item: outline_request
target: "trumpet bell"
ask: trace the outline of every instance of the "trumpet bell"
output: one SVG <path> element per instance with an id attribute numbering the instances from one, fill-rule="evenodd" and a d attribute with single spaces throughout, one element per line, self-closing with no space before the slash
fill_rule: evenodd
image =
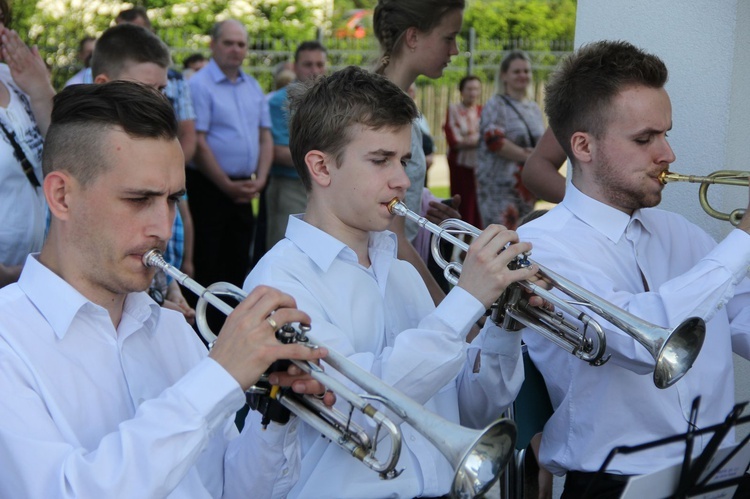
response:
<path id="1" fill-rule="evenodd" d="M 457 455 L 456 463 L 452 463 L 456 472 L 451 491 L 451 497 L 464 499 L 480 496 L 488 491 L 498 479 L 513 454 L 517 431 L 515 424 L 510 419 L 500 419 L 489 426 L 479 435 L 474 437 L 470 446 L 463 452 Z M 466 448 L 455 444 L 454 449 Z"/>
<path id="2" fill-rule="evenodd" d="M 693 317 L 686 320 L 674 329 L 659 350 L 656 356 L 656 368 L 653 374 L 654 384 L 659 388 L 666 388 L 672 385 L 682 378 L 692 366 L 700 351 L 705 337 L 705 323 L 701 318 Z"/>

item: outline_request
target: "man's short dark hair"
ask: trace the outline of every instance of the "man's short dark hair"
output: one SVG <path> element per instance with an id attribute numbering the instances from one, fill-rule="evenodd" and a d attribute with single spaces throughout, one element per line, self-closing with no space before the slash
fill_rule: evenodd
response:
<path id="1" fill-rule="evenodd" d="M 633 86 L 644 86 L 658 89 L 664 86 L 668 77 L 667 68 L 661 59 L 625 41 L 598 41 L 581 47 L 563 61 L 551 77 L 546 87 L 545 108 L 552 130 L 568 156 L 573 157 L 570 145 L 570 140 L 573 134 L 579 131 L 590 133 L 599 139 L 605 131 L 610 118 L 612 100 L 622 91 Z"/>
<path id="2" fill-rule="evenodd" d="M 460 92 L 463 91 L 464 88 L 467 83 L 471 81 L 479 81 L 481 84 L 481 81 L 479 77 L 475 75 L 467 75 L 460 80 L 458 87 Z"/>
<path id="3" fill-rule="evenodd" d="M 12 27 L 12 14 L 8 0 L 0 0 L 0 11 L 4 16 L 4 26 L 9 29 Z"/>
<path id="4" fill-rule="evenodd" d="M 82 52 L 85 46 L 88 42 L 94 41 L 96 40 L 94 37 L 90 36 L 85 36 L 79 41 L 79 45 L 78 49 L 79 53 Z"/>
<path id="5" fill-rule="evenodd" d="M 312 150 L 318 150 L 333 156 L 340 165 L 344 149 L 352 139 L 351 132 L 353 125 L 361 125 L 375 130 L 396 128 L 409 125 L 416 119 L 418 112 L 414 101 L 397 86 L 384 77 L 354 66 L 350 66 L 329 76 L 318 78 L 309 85 L 297 84 L 289 89 L 290 127 L 290 149 L 295 167 L 308 191 L 313 187 L 305 162 L 305 155 Z"/>
<path id="6" fill-rule="evenodd" d="M 163 68 L 168 68 L 171 64 L 171 59 L 168 47 L 157 36 L 147 29 L 133 24 L 126 23 L 111 27 L 104 32 L 96 43 L 92 58 L 92 75 L 95 79 L 99 74 L 105 74 L 111 79 L 117 79 L 122 71 L 130 64 L 153 63 Z"/>
<path id="7" fill-rule="evenodd" d="M 207 59 L 202 53 L 193 53 L 186 57 L 183 61 L 183 65 L 184 69 L 188 69 L 193 64 L 204 61 Z"/>
<path id="8" fill-rule="evenodd" d="M 146 85 L 129 81 L 113 81 L 108 83 L 74 85 L 67 87 L 55 96 L 50 124 L 45 140 L 42 165 L 45 176 L 52 171 L 61 170 L 67 171 L 83 185 L 87 185 L 108 168 L 109 164 L 103 142 L 104 134 L 113 130 L 121 130 L 133 138 L 173 140 L 177 139 L 177 124 L 174 111 L 167 98 L 160 92 Z"/>
<path id="9" fill-rule="evenodd" d="M 299 55 L 301 52 L 312 51 L 319 51 L 324 53 L 328 53 L 326 49 L 320 42 L 312 40 L 314 41 L 306 41 L 301 43 L 297 48 L 294 55 L 294 60 L 296 63 L 299 59 Z"/>
<path id="10" fill-rule="evenodd" d="M 137 6 L 132 8 L 121 11 L 116 18 L 116 23 L 133 23 L 138 19 L 142 19 L 147 28 L 151 28 L 151 23 L 147 13 L 146 9 L 140 6 Z"/>

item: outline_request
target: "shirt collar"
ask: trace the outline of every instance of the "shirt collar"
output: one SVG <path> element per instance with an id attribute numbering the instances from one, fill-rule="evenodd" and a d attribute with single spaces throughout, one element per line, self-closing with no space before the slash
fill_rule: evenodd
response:
<path id="1" fill-rule="evenodd" d="M 323 271 L 327 271 L 337 257 L 356 263 L 358 259 L 354 251 L 342 242 L 329 234 L 309 224 L 302 219 L 302 215 L 290 216 L 285 237 L 297 246 Z M 379 252 L 383 251 L 395 257 L 397 249 L 397 242 L 395 234 L 389 231 L 371 232 L 368 246 L 371 254 L 375 251 Z"/>
<path id="2" fill-rule="evenodd" d="M 58 338 L 62 339 L 66 334 L 78 313 L 87 311 L 91 312 L 109 314 L 104 308 L 90 301 L 63 279 L 38 261 L 38 252 L 28 256 L 18 282 L 19 286 L 40 313 L 50 325 Z M 126 297 L 123 314 L 136 320 L 145 326 L 147 330 L 153 331 L 158 321 L 160 307 L 144 292 L 139 293 L 131 293 Z"/>
<path id="3" fill-rule="evenodd" d="M 631 217 L 621 211 L 598 201 L 581 192 L 570 182 L 566 188 L 566 193 L 562 204 L 577 217 L 585 223 L 614 242 L 618 242 L 633 219 L 642 221 L 642 214 L 640 209 L 635 211 Z"/>
<path id="4" fill-rule="evenodd" d="M 225 81 L 230 82 L 229 78 L 223 72 L 213 58 L 211 58 L 206 68 L 209 72 L 209 74 L 214 82 L 217 83 L 223 82 Z M 241 68 L 240 68 L 238 72 L 238 76 L 237 81 L 245 81 L 245 75 Z"/>

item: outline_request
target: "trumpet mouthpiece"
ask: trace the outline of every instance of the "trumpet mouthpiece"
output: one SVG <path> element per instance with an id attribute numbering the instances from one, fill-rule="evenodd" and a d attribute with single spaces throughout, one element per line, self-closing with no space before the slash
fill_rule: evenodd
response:
<path id="1" fill-rule="evenodd" d="M 659 174 L 658 178 L 661 183 L 665 185 L 667 184 L 670 178 L 671 173 L 667 170 L 665 170 Z"/>
<path id="2" fill-rule="evenodd" d="M 145 267 L 159 267 L 164 260 L 161 252 L 158 248 L 153 248 L 145 253 L 142 257 L 142 262 Z"/>
<path id="3" fill-rule="evenodd" d="M 395 197 L 388 203 L 387 207 L 390 213 L 398 215 L 404 215 L 404 206 L 400 199 Z"/>

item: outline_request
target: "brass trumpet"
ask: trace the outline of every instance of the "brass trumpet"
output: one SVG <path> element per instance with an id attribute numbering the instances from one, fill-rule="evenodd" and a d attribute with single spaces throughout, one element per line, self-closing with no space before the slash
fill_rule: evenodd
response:
<path id="1" fill-rule="evenodd" d="M 568 301 L 529 281 L 520 281 L 509 286 L 493 307 L 492 320 L 509 330 L 517 330 L 525 326 L 535 331 L 567 351 L 594 366 L 602 365 L 609 357 L 604 357 L 606 346 L 606 337 L 602 328 L 592 317 L 574 306 L 582 306 L 591 310 L 632 337 L 646 348 L 657 363 L 653 375 L 654 384 L 659 388 L 666 388 L 677 382 L 691 367 L 701 349 L 705 334 L 705 322 L 699 317 L 688 318 L 671 331 L 647 322 L 612 304 L 521 254 L 509 267 L 516 268 L 536 264 L 540 269 L 538 275 L 544 280 L 573 299 Z M 481 234 L 480 230 L 461 220 L 448 219 L 437 225 L 407 208 L 403 202 L 395 198 L 387 205 L 392 213 L 406 217 L 433 233 L 431 248 L 434 259 L 444 270 L 445 277 L 453 285 L 457 284 L 461 271 L 461 264 L 454 261 L 450 262 L 442 256 L 440 241 L 445 240 L 463 251 L 468 251 L 469 245 L 454 234 L 465 234 L 475 237 Z M 582 331 L 574 324 L 564 319 L 561 313 L 554 313 L 542 308 L 528 306 L 524 291 L 537 295 L 555 306 L 556 311 L 563 311 L 578 320 L 582 325 Z M 596 334 L 592 337 L 587 334 L 590 328 Z"/>
<path id="2" fill-rule="evenodd" d="M 724 170 L 720 170 L 712 173 L 707 176 L 702 176 L 684 175 L 667 171 L 662 172 L 659 176 L 659 180 L 664 184 L 677 181 L 695 183 L 700 183 L 699 194 L 699 199 L 701 206 L 708 215 L 714 218 L 724 221 L 729 221 L 732 225 L 737 226 L 745 213 L 746 209 L 736 209 L 729 213 L 724 213 L 717 210 L 710 206 L 707 195 L 709 186 L 713 184 L 740 186 L 748 187 L 750 184 L 750 172 L 744 171 Z"/>
<path id="3" fill-rule="evenodd" d="M 427 438 L 448 460 L 455 470 L 451 493 L 454 498 L 469 498 L 483 495 L 497 480 L 515 451 L 516 425 L 508 419 L 499 419 L 482 430 L 473 430 L 451 422 L 433 413 L 329 347 L 325 362 L 365 391 L 362 395 L 357 394 L 313 363 L 290 360 L 298 367 L 332 391 L 351 406 L 348 416 L 333 408 L 326 406 L 317 398 L 272 390 L 268 394 L 309 425 L 386 479 L 394 478 L 400 474 L 396 469 L 401 447 L 401 433 L 398 425 L 367 401 L 372 400 L 380 403 Z M 235 309 L 219 297 L 224 296 L 240 301 L 247 296 L 243 290 L 230 283 L 220 282 L 206 288 L 166 262 L 158 250 L 152 249 L 142 256 L 143 266 L 159 268 L 200 297 L 196 310 L 196 320 L 201 334 L 211 347 L 216 338 L 206 322 L 207 302 L 227 315 Z M 277 339 L 285 343 L 300 342 L 312 348 L 318 348 L 305 336 L 310 327 L 295 328 L 288 324 L 281 327 L 276 333 Z M 391 452 L 383 463 L 374 457 L 381 427 L 385 429 L 391 441 Z M 375 422 L 376 430 L 372 438 L 350 419 L 355 408 Z"/>

